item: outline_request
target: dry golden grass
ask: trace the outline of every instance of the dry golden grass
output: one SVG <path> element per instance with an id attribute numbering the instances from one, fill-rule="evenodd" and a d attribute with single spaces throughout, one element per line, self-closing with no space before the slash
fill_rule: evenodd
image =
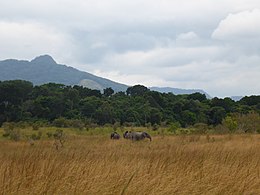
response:
<path id="1" fill-rule="evenodd" d="M 135 142 L 124 140 L 115 141 L 103 136 L 85 136 L 69 138 L 62 149 L 56 150 L 52 141 L 40 141 L 31 146 L 25 142 L 0 141 L 0 194 L 116 194 L 237 194 L 260 194 L 260 135 L 238 135 L 210 137 L 202 136 L 175 136 L 155 137 L 152 142 L 147 141 Z"/>

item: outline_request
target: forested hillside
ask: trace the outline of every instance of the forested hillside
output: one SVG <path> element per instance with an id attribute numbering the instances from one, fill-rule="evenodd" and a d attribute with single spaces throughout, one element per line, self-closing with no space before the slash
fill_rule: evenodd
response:
<path id="1" fill-rule="evenodd" d="M 96 76 L 87 72 L 81 71 L 72 67 L 56 63 L 56 62 L 51 56 L 47 55 L 44 55 L 37 57 L 31 61 L 10 59 L 8 60 L 0 61 L 0 81 L 13 80 L 26 80 L 31 82 L 35 85 L 40 85 L 50 83 L 57 83 L 67 85 L 78 85 L 86 87 L 92 89 L 102 90 L 105 88 L 111 87 L 115 92 L 124 91 L 129 87 L 127 85 L 115 82 L 108 79 Z M 197 92 L 204 94 L 209 98 L 211 97 L 204 91 L 199 89 L 191 89 L 169 88 L 171 87 L 164 88 L 156 87 L 152 87 L 151 90 L 162 92 L 171 92 L 175 94 L 189 94 Z"/>
<path id="2" fill-rule="evenodd" d="M 60 83 L 66 85 L 80 85 L 88 87 L 88 88 L 102 90 L 103 88 L 112 87 L 116 91 L 122 91 L 127 89 L 127 85 L 115 82 L 101 77 L 96 76 L 92 74 L 78 70 L 72 67 L 56 63 L 52 57 L 48 55 L 45 55 L 34 58 L 32 61 L 18 60 L 8 60 L 0 61 L 0 70 L 1 68 L 0 76 L 0 80 L 4 81 L 5 80 L 14 80 L 18 79 L 30 81 L 35 85 L 39 85 L 49 83 L 51 82 L 56 83 Z"/>
<path id="3" fill-rule="evenodd" d="M 196 93 L 188 95 L 175 95 L 171 93 L 161 93 L 149 90 L 147 87 L 140 85 L 129 87 L 126 92 L 120 92 L 114 93 L 114 89 L 108 88 L 104 89 L 102 93 L 98 90 L 93 90 L 79 86 L 68 86 L 61 84 L 50 83 L 39 86 L 33 86 L 32 82 L 19 80 L 9 81 L 0 82 L 0 124 L 5 122 L 34 121 L 44 121 L 48 123 L 58 122 L 64 120 L 76 120 L 81 121 L 85 124 L 94 124 L 101 125 L 118 123 L 122 125 L 141 126 L 171 125 L 173 129 L 177 127 L 201 126 L 205 125 L 210 126 L 216 126 L 223 123 L 231 130 L 239 125 L 239 122 L 243 121 L 250 126 L 242 130 L 257 130 L 258 126 L 254 129 L 249 123 L 255 124 L 259 124 L 260 102 L 260 96 L 243 97 L 240 101 L 236 102 L 229 98 L 219 99 L 220 98 L 207 99 L 204 94 Z"/>

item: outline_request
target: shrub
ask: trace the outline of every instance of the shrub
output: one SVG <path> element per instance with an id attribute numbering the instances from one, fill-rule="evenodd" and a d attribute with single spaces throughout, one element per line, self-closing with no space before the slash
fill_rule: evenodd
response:
<path id="1" fill-rule="evenodd" d="M 65 146 L 64 145 L 65 139 L 65 135 L 63 131 L 64 130 L 58 129 L 57 129 L 55 133 L 54 132 L 53 136 L 55 140 L 55 143 L 54 144 L 57 150 L 61 147 Z"/>
<path id="2" fill-rule="evenodd" d="M 14 129 L 10 131 L 10 139 L 14 141 L 19 141 L 21 138 L 21 134 L 19 129 Z"/>
<path id="3" fill-rule="evenodd" d="M 207 124 L 203 123 L 196 123 L 196 125 L 195 123 L 193 127 L 196 129 L 196 133 L 203 134 L 205 134 L 208 130 L 209 128 Z"/>
<path id="4" fill-rule="evenodd" d="M 69 120 L 65 119 L 64 117 L 60 117 L 60 118 L 55 119 L 52 124 L 56 127 L 68 127 L 69 125 Z"/>
<path id="5" fill-rule="evenodd" d="M 260 115 L 258 113 L 254 112 L 251 112 L 247 114 L 234 114 L 233 116 L 237 122 L 238 129 L 243 131 L 246 132 L 259 132 L 260 130 Z"/>
<path id="6" fill-rule="evenodd" d="M 32 134 L 31 137 L 32 140 L 40 140 L 42 136 L 42 132 L 38 132 L 37 136 L 36 134 Z"/>
<path id="7" fill-rule="evenodd" d="M 3 136 L 6 137 L 10 136 L 12 132 L 13 131 L 15 126 L 14 123 L 5 122 L 5 124 L 4 122 L 2 126 L 4 131 Z"/>
<path id="8" fill-rule="evenodd" d="M 50 132 L 47 132 L 46 134 L 48 138 L 50 138 L 54 135 Z"/>
<path id="9" fill-rule="evenodd" d="M 224 126 L 228 128 L 230 132 L 233 132 L 237 129 L 238 125 L 236 121 L 230 116 L 228 116 L 222 121 L 224 122 L 222 122 Z"/>
<path id="10" fill-rule="evenodd" d="M 113 126 L 113 130 L 116 131 L 120 126 L 120 122 L 115 122 Z"/>
<path id="11" fill-rule="evenodd" d="M 168 131 L 172 133 L 176 134 L 176 132 L 181 126 L 182 125 L 178 122 L 173 122 L 175 123 L 170 123 L 170 125 Z"/>
<path id="12" fill-rule="evenodd" d="M 159 125 L 155 123 L 155 124 L 152 125 L 152 130 L 155 131 L 159 129 Z"/>
<path id="13" fill-rule="evenodd" d="M 68 120 L 68 124 L 70 127 L 77 128 L 81 130 L 83 130 L 84 126 L 85 126 L 83 122 L 81 120 L 75 119 L 73 120 Z"/>
<path id="14" fill-rule="evenodd" d="M 39 130 L 40 126 L 38 123 L 33 123 L 32 125 L 32 129 L 35 130 Z"/>

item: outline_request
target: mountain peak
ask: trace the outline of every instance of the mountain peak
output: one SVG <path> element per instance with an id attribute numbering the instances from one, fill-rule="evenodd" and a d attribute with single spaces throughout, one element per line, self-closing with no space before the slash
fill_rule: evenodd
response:
<path id="1" fill-rule="evenodd" d="M 32 63 L 43 64 L 57 64 L 53 58 L 49 55 L 42 55 L 37 57 L 31 61 Z"/>

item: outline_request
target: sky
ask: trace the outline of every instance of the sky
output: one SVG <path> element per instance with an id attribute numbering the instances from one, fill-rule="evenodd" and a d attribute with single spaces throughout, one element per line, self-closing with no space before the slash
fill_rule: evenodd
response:
<path id="1" fill-rule="evenodd" d="M 254 0 L 138 0 L 18 0 L 0 0 L 0 60 L 11 59 L 31 60 L 40 55 L 49 54 L 60 64 L 65 64 L 115 81 L 129 85 L 141 84 L 150 87 L 154 86 L 190 89 L 203 89 L 212 96 L 223 97 L 233 96 L 260 95 L 260 0 Z"/>

